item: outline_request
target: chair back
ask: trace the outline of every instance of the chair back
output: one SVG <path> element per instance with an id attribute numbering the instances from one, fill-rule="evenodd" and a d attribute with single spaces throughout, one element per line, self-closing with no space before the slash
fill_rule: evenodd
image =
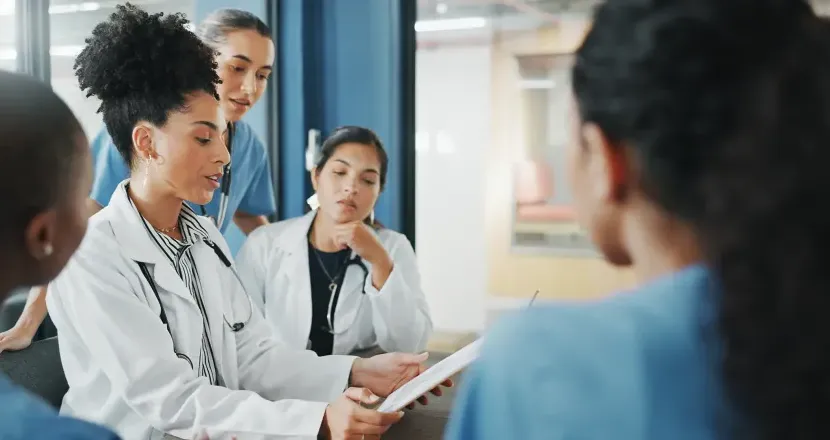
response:
<path id="1" fill-rule="evenodd" d="M 57 409 L 60 408 L 63 398 L 69 388 L 61 363 L 57 337 L 52 337 L 34 343 L 26 349 L 16 352 L 0 352 L 0 369 L 11 381 L 43 399 Z"/>

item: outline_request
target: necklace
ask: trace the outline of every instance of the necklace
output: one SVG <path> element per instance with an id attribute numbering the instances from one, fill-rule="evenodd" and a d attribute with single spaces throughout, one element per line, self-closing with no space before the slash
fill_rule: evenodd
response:
<path id="1" fill-rule="evenodd" d="M 329 279 L 330 283 L 328 287 L 332 295 L 334 295 L 336 291 L 338 286 L 338 282 L 342 274 L 340 273 L 343 265 L 346 259 L 340 263 L 337 271 L 337 275 L 333 277 L 329 272 L 326 267 L 320 255 L 318 250 L 310 243 L 313 252 L 320 266 L 324 273 L 327 277 Z M 348 253 L 347 256 L 348 259 Z"/>
<path id="2" fill-rule="evenodd" d="M 171 227 L 165 228 L 154 227 L 156 230 L 160 232 L 165 234 L 169 234 L 175 232 L 179 229 L 179 226 L 177 222 L 175 225 Z"/>

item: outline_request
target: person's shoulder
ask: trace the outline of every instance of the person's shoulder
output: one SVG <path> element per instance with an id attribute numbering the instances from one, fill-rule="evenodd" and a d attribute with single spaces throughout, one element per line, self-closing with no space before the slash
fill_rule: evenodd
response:
<path id="1" fill-rule="evenodd" d="M 385 227 L 381 227 L 377 229 L 378 236 L 384 241 L 390 241 L 394 242 L 407 241 L 408 243 L 408 238 L 403 234 L 397 231 Z"/>
<path id="2" fill-rule="evenodd" d="M 407 254 L 414 253 L 414 249 L 407 236 L 399 232 L 383 227 L 382 227 L 377 230 L 377 235 L 386 250 L 394 255 L 399 251 L 403 251 Z"/>
<path id="3" fill-rule="evenodd" d="M 643 375 L 636 328 L 626 315 L 615 312 L 619 307 L 603 301 L 588 303 L 558 302 L 509 313 L 497 321 L 484 336 L 480 356 L 472 371 L 481 395 L 505 400 L 504 405 L 498 405 L 493 417 L 507 408 L 513 408 L 522 415 L 503 415 L 518 423 L 530 423 L 534 420 L 551 420 L 558 432 L 570 432 L 575 429 L 582 429 L 594 422 L 611 423 L 621 420 L 613 414 L 624 413 L 623 417 L 636 420 L 643 400 L 641 379 Z M 531 432 L 539 426 L 527 426 Z"/>
<path id="4" fill-rule="evenodd" d="M 508 339 L 525 338 L 530 341 L 539 338 L 550 343 L 555 348 L 583 351 L 583 347 L 593 347 L 585 352 L 585 356 L 593 356 L 590 352 L 603 351 L 606 346 L 613 351 L 623 351 L 636 352 L 636 346 L 643 345 L 643 339 L 652 340 L 651 333 L 663 334 L 690 331 L 699 326 L 701 319 L 705 319 L 706 310 L 711 306 L 713 285 L 707 269 L 700 267 L 691 267 L 663 277 L 629 290 L 617 292 L 601 299 L 584 301 L 558 301 L 525 309 L 507 317 L 494 331 L 498 339 Z"/>
<path id="5" fill-rule="evenodd" d="M 69 260 L 68 267 L 73 266 L 75 262 L 85 261 L 100 267 L 104 265 L 116 264 L 121 261 L 118 256 L 124 256 L 124 249 L 122 249 L 115 232 L 119 222 L 123 222 L 113 206 L 107 205 L 90 217 L 87 224 L 87 230 L 77 249 Z M 66 268 L 62 273 L 69 272 Z"/>
<path id="6" fill-rule="evenodd" d="M 574 373 L 609 364 L 605 358 L 615 351 L 628 358 L 636 341 L 634 325 L 624 308 L 614 305 L 612 301 L 598 301 L 587 303 L 562 301 L 509 313 L 497 322 L 484 337 L 483 358 L 492 362 L 508 362 L 513 365 L 529 368 L 553 369 L 561 373 L 568 373 L 569 368 Z"/>
<path id="7" fill-rule="evenodd" d="M 59 415 L 53 415 L 42 417 L 33 417 L 27 428 L 27 434 L 20 439 L 27 439 L 34 438 L 46 440 L 118 440 L 119 438 L 115 433 L 102 426 L 96 425 L 86 421 L 71 418 Z"/>
<path id="8" fill-rule="evenodd" d="M 258 157 L 268 154 L 264 145 L 251 126 L 246 122 L 241 120 L 234 123 L 233 142 L 232 148 L 240 147 L 248 157 Z"/>
<path id="9" fill-rule="evenodd" d="M 118 438 L 115 434 L 102 427 L 83 421 L 60 416 L 42 400 L 13 385 L 4 378 L 0 378 L 0 398 L 3 402 L 4 409 L 0 413 L 0 438 L 11 440 L 19 440 L 35 438 L 49 440 L 53 439 L 84 440 L 114 440 Z"/>
<path id="10" fill-rule="evenodd" d="M 627 291 L 620 292 L 598 300 L 561 302 L 539 305 L 509 314 L 495 324 L 485 337 L 482 359 L 496 371 L 510 369 L 517 377 L 542 378 L 532 386 L 544 388 L 546 383 L 553 388 L 550 392 L 574 391 L 573 400 L 580 401 L 589 398 L 599 405 L 602 401 L 610 408 L 623 402 L 615 401 L 616 397 L 635 400 L 646 387 L 644 371 L 654 364 L 662 364 L 666 355 L 693 360 L 699 347 L 701 320 L 707 318 L 705 311 L 708 305 L 708 276 L 705 270 L 689 269 Z M 599 392 L 604 389 L 617 391 L 597 396 L 591 395 L 591 390 Z"/>
<path id="11" fill-rule="evenodd" d="M 114 208 L 108 204 L 90 217 L 87 224 L 87 230 L 79 248 L 100 246 L 104 246 L 106 251 L 111 246 L 117 245 L 113 228 L 113 224 L 118 221 L 114 213 Z"/>
<path id="12" fill-rule="evenodd" d="M 302 222 L 305 216 L 287 219 L 261 226 L 257 228 L 249 235 L 247 240 L 251 240 L 260 242 L 267 243 L 269 247 L 275 245 L 278 241 Z"/>
<path id="13" fill-rule="evenodd" d="M 307 234 L 308 228 L 303 228 L 301 223 L 308 220 L 303 216 L 279 221 L 258 227 L 248 236 L 243 245 L 242 253 L 253 253 L 263 255 L 267 254 L 276 255 L 286 242 L 292 242 L 292 237 L 296 238 L 297 234 Z"/>
<path id="14" fill-rule="evenodd" d="M 243 120 L 240 120 L 233 123 L 234 132 L 234 136 L 238 135 L 244 137 L 254 135 L 253 129 L 250 124 Z"/>

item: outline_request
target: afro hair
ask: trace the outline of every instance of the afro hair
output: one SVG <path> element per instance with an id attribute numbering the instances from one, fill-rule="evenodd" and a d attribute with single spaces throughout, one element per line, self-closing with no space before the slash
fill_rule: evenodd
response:
<path id="1" fill-rule="evenodd" d="M 86 97 L 94 96 L 102 101 L 99 111 L 116 147 L 129 166 L 133 163 L 132 130 L 136 123 L 143 120 L 158 126 L 164 126 L 170 112 L 182 108 L 189 93 L 206 92 L 217 98 L 216 85 L 220 83 L 216 70 L 215 52 L 186 27 L 188 20 L 181 14 L 150 14 L 132 4 L 119 5 L 110 18 L 95 27 L 83 50 L 76 59 L 74 68 L 81 90 L 86 91 Z"/>

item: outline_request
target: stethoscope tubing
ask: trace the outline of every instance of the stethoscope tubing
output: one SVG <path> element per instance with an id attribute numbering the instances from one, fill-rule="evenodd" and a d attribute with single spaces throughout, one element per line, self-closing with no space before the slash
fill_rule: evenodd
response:
<path id="1" fill-rule="evenodd" d="M 162 303 L 158 289 L 145 263 L 141 262 L 137 262 L 142 273 L 157 299 L 160 309 L 159 317 L 172 339 L 173 337 L 172 332 L 163 303 Z M 244 284 L 238 273 L 233 266 L 230 260 L 219 247 L 220 246 L 206 239 L 205 243 L 214 250 L 217 257 L 233 274 L 237 281 L 242 286 L 244 294 Z M 249 310 L 248 317 L 242 321 L 231 323 L 227 318 L 226 314 L 223 311 L 223 321 L 233 333 L 237 333 L 245 328 L 252 318 L 254 312 L 250 297 L 246 296 L 249 306 Z M 187 361 L 193 369 L 193 362 L 188 356 L 182 353 L 175 352 L 176 356 Z M 179 253 L 178 257 L 180 259 L 191 246 L 183 248 Z"/>
<path id="2" fill-rule="evenodd" d="M 334 318 L 335 304 L 338 302 L 343 283 L 341 282 L 335 292 L 330 296 L 327 311 L 328 332 L 334 335 L 339 335 L 344 333 L 350 328 L 351 328 L 358 316 L 363 306 L 362 297 L 361 302 L 352 322 L 342 330 L 338 331 L 334 326 Z M 361 285 L 362 295 L 365 295 L 365 285 L 369 275 L 369 271 L 365 264 L 360 256 L 355 256 L 348 261 L 348 262 L 342 276 L 344 281 L 350 265 L 357 265 L 362 269 L 364 274 L 363 281 Z"/>

